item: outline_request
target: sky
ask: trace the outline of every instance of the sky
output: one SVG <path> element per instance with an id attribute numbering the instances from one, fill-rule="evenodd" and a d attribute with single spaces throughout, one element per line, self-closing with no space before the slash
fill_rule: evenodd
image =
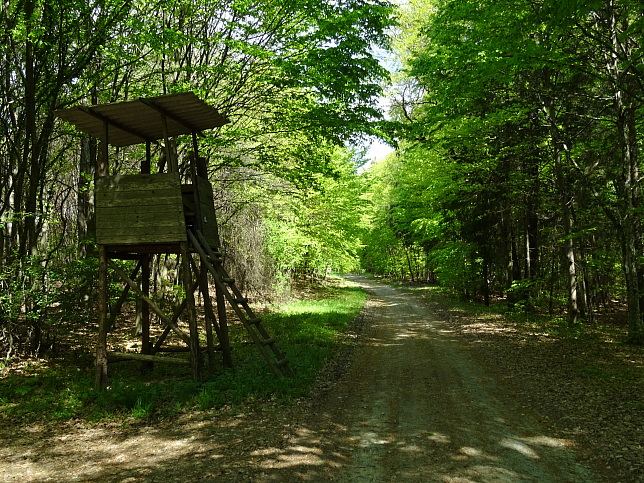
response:
<path id="1" fill-rule="evenodd" d="M 385 158 L 389 153 L 393 152 L 393 148 L 381 142 L 376 140 L 369 147 L 366 155 L 369 160 L 373 163 L 381 160 Z"/>

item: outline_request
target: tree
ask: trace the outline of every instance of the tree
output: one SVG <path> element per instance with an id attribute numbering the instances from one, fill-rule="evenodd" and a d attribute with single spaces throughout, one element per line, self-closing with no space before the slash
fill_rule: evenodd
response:
<path id="1" fill-rule="evenodd" d="M 14 326 L 20 326 L 19 319 L 28 313 L 33 348 L 39 347 L 44 299 L 41 295 L 50 291 L 43 287 L 43 271 L 53 251 L 48 238 L 52 219 L 51 206 L 58 195 L 52 188 L 59 179 L 61 157 L 52 148 L 55 137 L 54 110 L 64 104 L 74 92 L 74 83 L 83 75 L 114 27 L 128 12 L 128 3 L 106 0 L 92 3 L 70 1 L 56 3 L 27 0 L 23 2 L 4 2 L 0 8 L 2 32 L 1 60 L 0 157 L 3 161 L 0 170 L 0 266 L 3 288 L 11 292 L 1 300 L 3 316 Z"/>
<path id="2" fill-rule="evenodd" d="M 9 294 L 0 298 L 3 328 L 8 317 L 13 331 L 27 315 L 38 321 L 38 305 L 48 306 L 52 301 L 36 301 L 35 294 L 53 292 L 50 280 L 39 268 L 63 271 L 79 257 L 88 253 L 87 234 L 91 232 L 92 207 L 85 190 L 90 190 L 97 145 L 54 120 L 53 111 L 70 105 L 110 102 L 151 95 L 192 90 L 229 117 L 232 122 L 217 133 L 208 133 L 201 144 L 210 160 L 209 173 L 221 195 L 220 211 L 262 222 L 248 214 L 260 211 L 242 191 L 246 178 L 272 180 L 261 188 L 268 194 L 277 186 L 286 188 L 284 194 L 325 185 L 324 179 L 338 177 L 338 166 L 333 159 L 335 148 L 365 132 L 372 132 L 380 115 L 374 104 L 386 73 L 371 53 L 371 45 L 386 43 L 386 29 L 393 24 L 393 6 L 385 1 L 344 0 L 320 3 L 307 0 L 286 3 L 206 0 L 175 0 L 168 2 L 116 0 L 47 2 L 12 0 L 0 6 L 2 29 L 0 51 L 1 102 L 0 109 L 0 268 L 2 286 Z M 138 155 L 136 147 L 120 150 L 117 163 L 125 163 L 129 154 Z M 347 261 L 341 243 L 332 256 Z M 327 232 L 320 230 L 313 236 L 322 238 Z M 240 237 L 228 231 L 230 241 Z M 328 220 L 320 220 L 320 226 L 328 226 Z"/>
<path id="3" fill-rule="evenodd" d="M 443 191 L 444 199 L 426 207 L 427 214 L 441 212 L 451 222 L 440 225 L 439 240 L 463 245 L 460 252 L 469 258 L 482 281 L 483 298 L 491 281 L 503 281 L 508 297 L 529 300 L 546 289 L 552 302 L 555 289 L 565 288 L 570 323 L 575 324 L 582 317 L 591 317 L 596 298 L 602 293 L 601 280 L 620 281 L 619 268 L 624 267 L 623 278 L 628 299 L 631 341 L 641 341 L 641 270 L 638 256 L 642 242 L 639 193 L 638 150 L 641 77 L 642 14 L 637 2 L 605 1 L 564 3 L 547 0 L 536 2 L 461 2 L 444 0 L 429 2 L 411 2 L 406 8 L 400 46 L 408 74 L 394 103 L 394 133 L 407 148 L 417 149 L 452 174 L 452 194 Z M 621 261 L 604 257 L 608 247 L 621 247 Z M 404 171 L 415 166 L 404 150 L 400 160 Z M 423 216 L 416 213 L 403 224 L 410 227 Z M 407 207 L 415 205 L 415 198 L 400 202 Z M 427 167 L 426 177 L 437 171 Z"/>

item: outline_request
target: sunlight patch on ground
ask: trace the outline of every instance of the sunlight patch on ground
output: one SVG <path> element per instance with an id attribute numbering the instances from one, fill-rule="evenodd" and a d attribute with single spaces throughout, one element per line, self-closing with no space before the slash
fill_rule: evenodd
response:
<path id="1" fill-rule="evenodd" d="M 323 453 L 321 449 L 317 448 L 304 446 L 300 445 L 299 445 L 289 448 L 289 450 L 294 451 L 300 453 L 308 453 L 320 455 Z"/>
<path id="2" fill-rule="evenodd" d="M 277 448 L 269 447 L 271 448 L 265 448 L 257 450 L 254 451 L 249 454 L 252 456 L 271 456 L 277 454 L 279 454 L 283 451 Z"/>
<path id="3" fill-rule="evenodd" d="M 477 465 L 467 469 L 465 472 L 467 476 L 445 476 L 443 482 L 458 483 L 493 482 L 509 482 L 526 481 L 523 477 L 515 472 L 506 469 L 493 466 L 481 465 Z"/>
<path id="4" fill-rule="evenodd" d="M 457 453 L 452 455 L 451 459 L 455 461 L 466 461 L 470 459 L 470 458 L 474 458 L 478 460 L 499 461 L 500 459 L 499 457 L 488 454 L 481 450 L 473 447 L 466 446 L 459 448 Z"/>
<path id="5" fill-rule="evenodd" d="M 289 447 L 286 451 L 275 448 L 268 448 L 255 451 L 250 455 L 255 456 L 274 456 L 274 458 L 263 461 L 260 466 L 265 469 L 272 468 L 285 468 L 293 466 L 305 465 L 312 466 L 319 466 L 327 463 L 323 458 L 323 451 L 319 448 L 300 445 Z"/>
<path id="6" fill-rule="evenodd" d="M 426 331 L 422 330 L 406 329 L 401 329 L 395 336 L 395 340 L 399 340 L 411 338 L 415 340 L 428 340 L 432 338 L 428 335 Z"/>
<path id="7" fill-rule="evenodd" d="M 503 447 L 514 450 L 522 454 L 527 457 L 534 459 L 539 459 L 539 455 L 526 444 L 524 442 L 514 439 L 508 439 L 501 440 L 500 445 Z"/>
<path id="8" fill-rule="evenodd" d="M 439 433 L 434 433 L 427 437 L 430 440 L 438 443 L 442 443 L 446 444 L 451 442 L 450 438 L 446 435 Z"/>
<path id="9" fill-rule="evenodd" d="M 399 448 L 400 451 L 411 453 L 419 453 L 424 452 L 422 448 L 414 444 L 402 444 Z"/>
<path id="10" fill-rule="evenodd" d="M 574 446 L 573 442 L 569 440 L 558 438 L 554 438 L 546 436 L 540 435 L 541 436 L 528 437 L 524 437 L 520 439 L 524 441 L 529 444 L 544 446 L 552 448 L 563 448 L 570 447 Z"/>
<path id="11" fill-rule="evenodd" d="M 393 347 L 402 346 L 402 344 L 400 343 L 388 343 L 376 338 L 371 338 L 366 341 L 368 345 L 376 347 Z"/>
<path id="12" fill-rule="evenodd" d="M 377 433 L 373 432 L 364 432 L 358 438 L 362 447 L 373 445 L 382 445 L 391 443 L 391 441 L 387 439 L 381 438 Z"/>
<path id="13" fill-rule="evenodd" d="M 505 333 L 512 334 L 517 333 L 517 330 L 511 327 L 503 326 L 496 325 L 484 322 L 472 322 L 462 326 L 462 331 L 465 333 L 485 333 L 494 334 Z"/>
<path id="14" fill-rule="evenodd" d="M 260 467 L 264 469 L 273 469 L 286 468 L 305 465 L 310 466 L 321 466 L 327 463 L 323 459 L 315 455 L 294 453 L 292 454 L 286 454 L 280 455 L 277 459 L 267 460 L 261 463 Z"/>
<path id="15" fill-rule="evenodd" d="M 458 452 L 465 454 L 466 456 L 475 457 L 482 456 L 483 452 L 475 448 L 469 447 L 461 447 Z"/>
<path id="16" fill-rule="evenodd" d="M 399 303 L 392 301 L 387 301 L 377 298 L 374 298 L 370 299 L 369 303 L 375 307 L 396 307 L 400 305 Z"/>

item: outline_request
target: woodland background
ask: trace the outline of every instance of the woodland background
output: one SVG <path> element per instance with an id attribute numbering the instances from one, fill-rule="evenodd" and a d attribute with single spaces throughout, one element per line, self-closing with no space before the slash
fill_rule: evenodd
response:
<path id="1" fill-rule="evenodd" d="M 93 167 L 99 146 L 56 119 L 53 111 L 81 104 L 105 103 L 191 90 L 232 120 L 201 141 L 214 188 L 226 263 L 243 291 L 271 299 L 288 293 L 292 279 L 323 276 L 330 271 L 365 270 L 373 274 L 436 283 L 483 303 L 503 299 L 511 312 L 546 312 L 572 326 L 590 324 L 601 311 L 622 311 L 630 342 L 644 343 L 644 272 L 640 159 L 644 78 L 644 6 L 640 0 L 557 1 L 553 0 L 414 0 L 396 5 L 380 0 L 293 1 L 141 0 L 6 0 L 0 10 L 0 356 L 41 355 L 55 347 L 58 334 L 77 324 L 94 324 L 96 269 L 93 239 Z M 171 305 L 179 284 L 166 276 L 172 258 L 155 260 L 155 298 Z M 398 149 L 385 160 L 368 167 L 361 145 L 378 137 Z M 122 173 L 140 153 L 132 148 L 119 150 L 114 167 Z M 378 109 L 385 96 L 389 110 Z"/>

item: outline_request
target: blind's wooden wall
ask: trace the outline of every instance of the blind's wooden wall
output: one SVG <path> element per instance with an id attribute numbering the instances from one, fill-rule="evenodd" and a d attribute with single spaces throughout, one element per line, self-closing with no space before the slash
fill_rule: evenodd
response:
<path id="1" fill-rule="evenodd" d="M 99 178 L 96 188 L 96 239 L 98 244 L 113 245 L 133 245 L 163 243 L 177 243 L 187 241 L 186 229 L 182 203 L 180 178 L 178 172 L 169 174 L 135 175 L 124 175 Z"/>
<path id="2" fill-rule="evenodd" d="M 217 239 L 217 232 L 216 221 L 212 188 L 210 184 L 206 179 L 197 176 L 197 183 L 199 192 L 199 196 L 202 220 L 202 233 L 208 242 L 212 247 L 219 247 L 219 242 Z"/>

